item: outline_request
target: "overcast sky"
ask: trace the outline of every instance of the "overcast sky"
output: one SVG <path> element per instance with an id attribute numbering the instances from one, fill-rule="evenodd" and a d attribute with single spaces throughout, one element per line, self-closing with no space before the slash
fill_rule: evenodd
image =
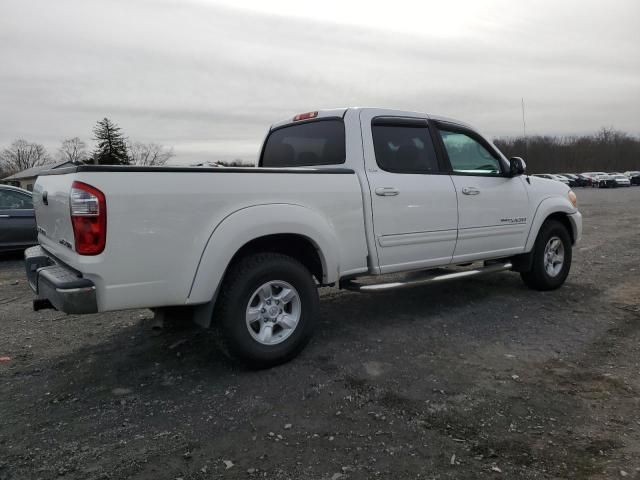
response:
<path id="1" fill-rule="evenodd" d="M 91 130 L 96 121 L 106 115 L 120 125 L 131 140 L 160 143 L 174 148 L 177 162 L 238 158 L 253 160 L 269 124 L 300 112 L 349 105 L 389 107 L 442 114 L 470 122 L 490 137 L 519 134 L 522 130 L 521 100 L 524 96 L 528 133 L 572 134 L 595 131 L 602 126 L 610 126 L 636 134 L 640 133 L 640 0 L 449 1 L 341 1 L 269 0 L 262 1 L 204 0 L 0 0 L 0 148 L 19 137 L 42 143 L 54 154 L 61 138 L 78 136 L 92 145 Z"/>

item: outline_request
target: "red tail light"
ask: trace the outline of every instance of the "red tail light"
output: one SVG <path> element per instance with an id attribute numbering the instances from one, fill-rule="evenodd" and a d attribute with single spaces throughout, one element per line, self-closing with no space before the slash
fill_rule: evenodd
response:
<path id="1" fill-rule="evenodd" d="M 101 191 L 90 185 L 74 180 L 70 194 L 70 202 L 71 218 L 75 240 L 75 248 L 77 252 L 82 255 L 98 255 L 104 250 L 106 242 L 106 201 L 105 196 Z"/>

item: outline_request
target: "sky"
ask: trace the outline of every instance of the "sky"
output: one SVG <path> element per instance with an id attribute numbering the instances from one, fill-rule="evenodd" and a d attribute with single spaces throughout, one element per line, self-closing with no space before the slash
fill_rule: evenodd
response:
<path id="1" fill-rule="evenodd" d="M 436 113 L 469 122 L 490 138 L 523 133 L 521 101 L 524 97 L 527 134 L 587 134 L 606 126 L 640 135 L 640 0 L 538 0 L 523 2 L 508 0 L 408 1 L 196 0 L 0 0 L 0 149 L 18 137 L 43 144 L 53 155 L 63 138 L 79 136 L 92 148 L 92 127 L 106 115 L 118 124 L 131 141 L 153 142 L 174 148 L 176 163 L 238 159 L 254 161 L 269 125 L 300 112 L 346 106 L 371 106 Z"/>

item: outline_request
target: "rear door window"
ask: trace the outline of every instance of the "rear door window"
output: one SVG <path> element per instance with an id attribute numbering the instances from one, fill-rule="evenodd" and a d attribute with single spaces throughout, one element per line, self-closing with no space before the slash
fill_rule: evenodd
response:
<path id="1" fill-rule="evenodd" d="M 386 171 L 398 173 L 438 173 L 439 167 L 435 151 L 428 128 L 425 124 L 412 125 L 408 124 L 372 124 L 372 132 L 376 161 L 379 167 Z"/>
<path id="2" fill-rule="evenodd" d="M 345 162 L 345 134 L 343 121 L 339 118 L 329 120 L 317 120 L 312 122 L 288 126 L 271 131 L 267 139 L 263 151 L 260 166 L 265 167 L 293 167 L 341 164 Z"/>

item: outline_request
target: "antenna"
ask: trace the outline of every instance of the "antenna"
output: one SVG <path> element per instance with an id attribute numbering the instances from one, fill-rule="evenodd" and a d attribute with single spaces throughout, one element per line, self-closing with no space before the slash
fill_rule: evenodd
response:
<path id="1" fill-rule="evenodd" d="M 525 151 L 525 158 L 527 155 L 527 149 L 528 145 L 526 131 L 525 110 L 524 99 L 522 96 L 521 101 L 522 116 L 523 130 L 524 143 Z"/>

